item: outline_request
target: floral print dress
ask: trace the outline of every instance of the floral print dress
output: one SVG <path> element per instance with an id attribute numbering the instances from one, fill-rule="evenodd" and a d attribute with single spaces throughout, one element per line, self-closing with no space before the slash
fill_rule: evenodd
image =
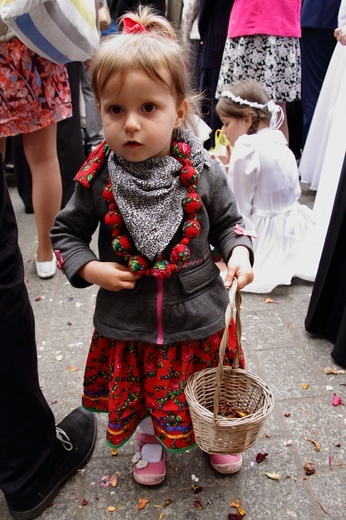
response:
<path id="1" fill-rule="evenodd" d="M 299 100 L 301 96 L 301 62 L 299 38 L 264 35 L 250 35 L 226 39 L 216 94 L 216 98 L 220 97 L 222 91 L 226 89 L 228 85 L 250 78 L 255 79 L 265 87 L 270 97 L 277 102 L 288 102 Z"/>
<path id="2" fill-rule="evenodd" d="M 8 41 L 0 42 L 0 137 L 8 137 L 32 132 L 56 123 L 72 115 L 72 107 L 68 74 L 65 65 L 59 65 L 40 56 L 30 50 L 16 37 Z"/>

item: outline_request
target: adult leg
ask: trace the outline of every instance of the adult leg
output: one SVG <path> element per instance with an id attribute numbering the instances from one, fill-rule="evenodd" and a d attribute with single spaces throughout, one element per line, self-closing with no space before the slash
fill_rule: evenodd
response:
<path id="1" fill-rule="evenodd" d="M 82 64 L 81 71 L 81 87 L 85 106 L 86 126 L 87 131 L 91 148 L 92 149 L 99 145 L 104 139 L 102 132 L 102 123 L 99 111 L 97 108 L 95 98 L 93 92 L 91 88 L 91 82 L 90 71 L 86 69 L 85 64 Z"/>
<path id="2" fill-rule="evenodd" d="M 217 101 L 215 95 L 219 76 L 220 68 L 215 68 L 213 69 L 202 69 L 200 73 L 200 92 L 204 92 L 204 98 L 202 104 L 202 112 L 204 117 L 204 121 L 208 124 L 212 131 L 211 130 L 210 138 L 203 144 L 206 149 L 214 148 L 215 144 L 215 131 L 222 128 L 222 123 L 216 111 L 216 105 Z"/>
<path id="3" fill-rule="evenodd" d="M 73 115 L 69 118 L 60 121 L 57 126 L 57 138 L 58 156 L 63 187 L 62 208 L 66 205 L 73 193 L 75 184 L 73 180 L 79 169 L 85 161 L 85 156 L 82 135 L 80 109 L 80 76 L 83 65 L 81 62 L 72 62 L 67 65 L 71 95 Z"/>
<path id="4" fill-rule="evenodd" d="M 18 234 L 16 221 L 5 179 L 2 158 L 0 153 L 0 339 L 0 407 L 4 419 L 1 424 L 0 435 L 0 488 L 4 493 L 13 518 L 30 520 L 40 515 L 49 505 L 58 493 L 60 487 L 68 478 L 87 462 L 94 447 L 96 435 L 96 424 L 94 415 L 80 408 L 71 412 L 56 428 L 53 415 L 39 387 L 34 318 L 24 280 L 24 273 L 22 257 L 18 244 Z"/>
<path id="5" fill-rule="evenodd" d="M 32 175 L 32 199 L 36 222 L 38 237 L 37 262 L 50 262 L 53 255 L 51 241 L 49 236 L 49 232 L 54 222 L 55 217 L 60 210 L 62 198 L 62 185 L 58 158 L 57 153 L 57 144 L 56 140 L 57 132 L 56 124 L 41 129 L 34 132 L 23 135 L 23 142 L 24 150 Z"/>
<path id="6" fill-rule="evenodd" d="M 81 120 L 79 104 L 80 102 L 80 74 L 83 64 L 80 62 L 72 62 L 67 64 L 73 112 L 72 116 L 58 122 L 57 127 L 57 149 L 62 185 L 62 202 L 61 207 L 64 207 L 72 195 L 74 190 L 74 177 L 84 162 L 85 158 L 81 129 Z M 19 135 L 12 138 L 13 148 L 13 160 L 18 192 L 24 204 L 26 213 L 32 213 L 32 181 L 30 168 L 26 159 L 23 148 L 23 136 Z"/>
<path id="7" fill-rule="evenodd" d="M 23 137 L 20 133 L 19 135 L 12 137 L 12 154 L 13 158 L 14 170 L 16 182 L 18 192 L 23 202 L 25 209 L 25 213 L 33 213 L 32 200 L 32 183 L 31 172 L 27 161 L 24 153 L 23 144 Z"/>
<path id="8" fill-rule="evenodd" d="M 295 101 L 289 102 L 286 104 L 287 118 L 288 128 L 289 132 L 290 140 L 289 146 L 298 161 L 300 159 L 302 151 L 302 129 L 303 123 L 302 108 L 302 104 L 300 99 Z"/>
<path id="9" fill-rule="evenodd" d="M 6 139 L 5 137 L 1 137 L 0 140 L 0 153 L 3 159 L 5 157 L 6 143 Z"/>
<path id="10" fill-rule="evenodd" d="M 302 94 L 303 120 L 303 146 L 304 146 L 311 123 L 317 102 L 330 61 L 336 45 L 336 39 L 334 38 L 333 29 L 307 28 L 303 28 L 301 42 L 301 64 L 302 76 L 301 80 Z"/>
<path id="11" fill-rule="evenodd" d="M 5 494 L 20 494 L 30 482 L 38 467 L 43 464 L 56 444 L 54 417 L 40 390 L 38 379 L 34 319 L 25 284 L 22 259 L 17 240 L 17 226 L 4 175 L 2 160 L 0 157 L 0 316 L 0 350 L 1 354 L 0 373 L 0 406 L 3 416 L 0 432 L 0 487 Z"/>

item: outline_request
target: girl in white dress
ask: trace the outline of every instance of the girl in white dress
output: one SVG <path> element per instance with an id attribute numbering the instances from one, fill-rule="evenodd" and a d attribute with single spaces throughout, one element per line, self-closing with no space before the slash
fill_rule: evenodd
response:
<path id="1" fill-rule="evenodd" d="M 301 193 L 298 170 L 295 158 L 282 132 L 278 130 L 282 122 L 283 115 L 281 108 L 272 101 L 260 83 L 251 79 L 236 83 L 222 92 L 216 108 L 223 125 L 222 131 L 230 141 L 229 156 L 222 160 L 228 164 L 228 172 L 237 203 L 246 223 L 246 233 L 258 236 L 254 241 L 255 261 L 254 266 L 255 280 L 243 289 L 248 292 L 261 293 L 269 293 L 279 284 L 289 285 L 300 268 L 296 264 L 302 244 L 313 227 L 312 211 L 308 207 L 297 203 Z"/>

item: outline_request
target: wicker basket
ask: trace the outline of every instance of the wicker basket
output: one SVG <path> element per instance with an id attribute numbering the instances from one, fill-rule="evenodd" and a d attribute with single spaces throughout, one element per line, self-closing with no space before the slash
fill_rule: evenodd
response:
<path id="1" fill-rule="evenodd" d="M 240 315 L 239 314 L 241 298 L 235 279 L 229 292 L 230 301 L 226 310 L 225 323 L 225 330 L 220 344 L 219 365 L 215 368 L 205 369 L 194 374 L 188 379 L 185 392 L 192 420 L 196 441 L 202 450 L 208 453 L 224 454 L 241 453 L 254 445 L 258 437 L 265 420 L 273 407 L 273 395 L 269 387 L 257 376 L 245 370 L 238 368 L 241 333 Z M 237 353 L 230 368 L 222 365 L 228 340 L 228 330 L 232 316 L 236 323 Z"/>

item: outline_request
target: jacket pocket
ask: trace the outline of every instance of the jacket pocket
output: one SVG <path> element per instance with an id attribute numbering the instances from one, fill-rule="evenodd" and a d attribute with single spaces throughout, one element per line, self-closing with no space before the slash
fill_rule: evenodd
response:
<path id="1" fill-rule="evenodd" d="M 187 271 L 181 270 L 178 276 L 180 280 L 184 294 L 190 295 L 198 292 L 203 290 L 214 282 L 219 276 L 220 272 L 218 268 L 215 264 L 211 256 L 209 256 L 203 263 L 195 267 L 189 268 L 185 270 Z"/>

